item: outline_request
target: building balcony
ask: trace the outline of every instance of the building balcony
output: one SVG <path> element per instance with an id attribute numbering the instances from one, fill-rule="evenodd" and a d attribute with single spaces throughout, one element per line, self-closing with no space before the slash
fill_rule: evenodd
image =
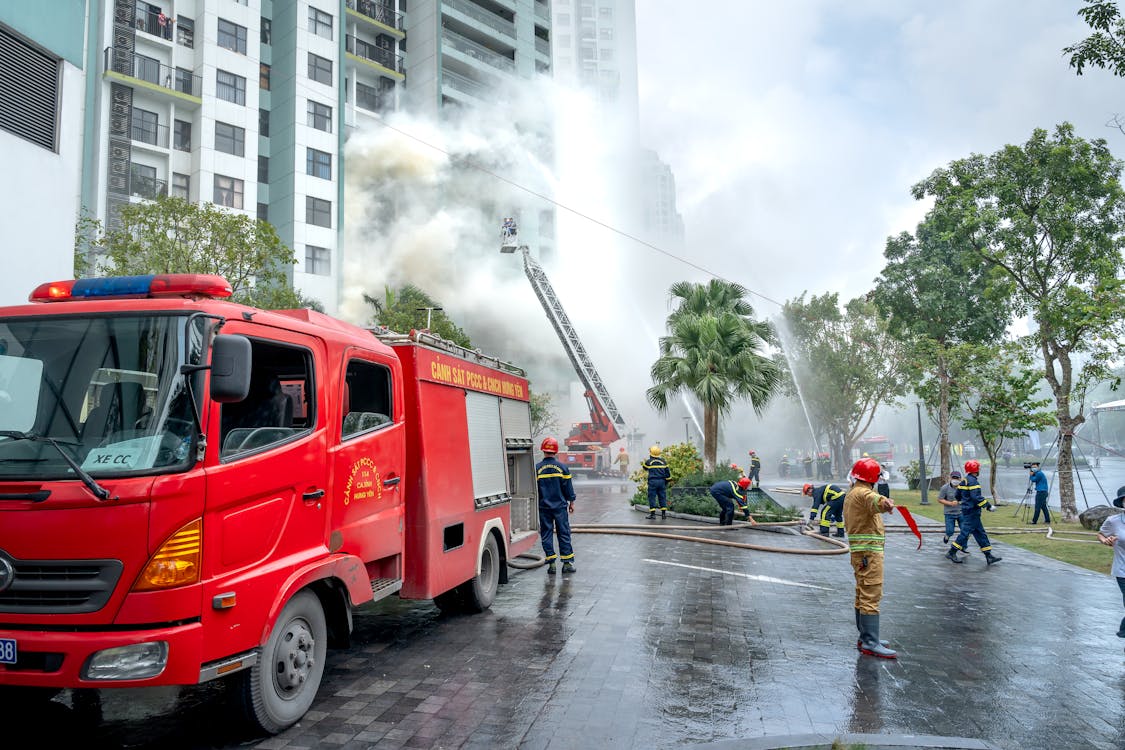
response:
<path id="1" fill-rule="evenodd" d="M 197 106 L 202 103 L 202 78 L 186 69 L 170 67 L 153 58 L 138 54 L 116 47 L 109 47 L 104 50 L 104 74 L 106 78 L 119 81 L 127 85 L 141 88 L 170 97 L 182 105 L 186 103 Z"/>
<path id="2" fill-rule="evenodd" d="M 550 22 L 550 9 L 548 3 L 535 0 L 533 4 L 533 10 L 535 18 L 542 21 L 549 26 Z"/>
<path id="3" fill-rule="evenodd" d="M 346 35 L 346 52 L 352 57 L 381 69 L 398 80 L 402 80 L 405 76 L 403 56 L 398 54 L 393 50 L 380 47 L 357 38 L 352 35 Z"/>
<path id="4" fill-rule="evenodd" d="M 385 113 L 394 109 L 394 98 L 392 92 L 381 92 L 369 86 L 357 84 L 356 89 L 356 107 L 374 113 Z"/>
<path id="5" fill-rule="evenodd" d="M 444 29 L 442 33 L 443 45 L 454 49 L 464 55 L 509 73 L 514 73 L 516 69 L 515 63 L 510 59 L 489 48 L 448 29 Z"/>
<path id="6" fill-rule="evenodd" d="M 482 100 L 489 97 L 489 92 L 493 89 L 489 86 L 448 70 L 443 70 L 441 79 L 443 88 L 447 86 L 452 89 L 467 95 L 473 98 Z"/>
<path id="7" fill-rule="evenodd" d="M 360 22 L 365 22 L 375 31 L 388 33 L 400 39 L 406 37 L 403 28 L 403 14 L 395 11 L 392 5 L 385 4 L 376 0 L 346 0 L 346 6 L 350 17 Z"/>
<path id="8" fill-rule="evenodd" d="M 135 28 L 139 31 L 171 42 L 173 38 L 173 19 L 160 11 L 147 11 L 143 13 L 138 12 L 135 21 Z"/>
<path id="9" fill-rule="evenodd" d="M 134 142 L 162 148 L 168 148 L 169 142 L 169 128 L 165 125 L 155 125 L 138 122 L 132 122 L 130 129 L 130 139 Z"/>
<path id="10" fill-rule="evenodd" d="M 494 13 L 489 12 L 476 5 L 465 0 L 444 0 L 443 9 L 451 9 L 508 37 L 513 40 L 517 39 L 514 23 Z"/>
<path id="11" fill-rule="evenodd" d="M 129 179 L 129 192 L 131 196 L 147 199 L 154 199 L 168 194 L 168 188 L 167 181 L 135 173 L 131 173 Z"/>
<path id="12" fill-rule="evenodd" d="M 536 52 L 544 56 L 549 57 L 551 48 L 549 41 L 536 37 L 534 40 L 534 44 Z"/>

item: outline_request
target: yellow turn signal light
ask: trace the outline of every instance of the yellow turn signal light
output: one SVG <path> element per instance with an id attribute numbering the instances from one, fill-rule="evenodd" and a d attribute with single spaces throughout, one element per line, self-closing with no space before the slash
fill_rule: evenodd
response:
<path id="1" fill-rule="evenodd" d="M 167 539 L 151 557 L 133 587 L 133 591 L 147 591 L 165 589 L 199 582 L 200 572 L 202 540 L 202 519 L 196 519 L 180 529 Z"/>

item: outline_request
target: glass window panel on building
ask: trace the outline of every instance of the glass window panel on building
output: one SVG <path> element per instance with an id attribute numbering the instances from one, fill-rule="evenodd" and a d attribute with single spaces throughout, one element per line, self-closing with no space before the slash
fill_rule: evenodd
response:
<path id="1" fill-rule="evenodd" d="M 241 105 L 245 105 L 246 78 L 221 69 L 216 69 L 216 96 L 221 99 Z"/>
<path id="2" fill-rule="evenodd" d="M 215 150 L 238 156 L 245 156 L 245 129 L 222 122 L 216 121 L 215 126 Z"/>
<path id="3" fill-rule="evenodd" d="M 178 150 L 185 151 L 191 151 L 192 147 L 192 123 L 189 121 L 178 120 L 174 120 L 173 147 Z"/>
<path id="4" fill-rule="evenodd" d="M 267 156 L 259 155 L 258 160 L 257 181 L 260 183 L 268 184 L 269 180 L 269 157 Z"/>
<path id="5" fill-rule="evenodd" d="M 332 202 L 311 196 L 306 196 L 306 223 L 317 226 L 331 228 L 331 220 Z"/>
<path id="6" fill-rule="evenodd" d="M 244 184 L 242 180 L 227 176 L 214 174 L 214 195 L 213 202 L 217 205 L 239 209 L 243 207 Z"/>
<path id="7" fill-rule="evenodd" d="M 260 37 L 261 44 L 269 45 L 271 44 L 272 36 L 272 20 L 261 16 Z"/>
<path id="8" fill-rule="evenodd" d="M 307 105 L 307 125 L 316 129 L 326 132 L 332 133 L 332 107 L 312 100 L 308 100 Z"/>
<path id="9" fill-rule="evenodd" d="M 322 179 L 331 180 L 331 154 L 311 148 L 307 148 L 307 174 Z"/>
<path id="10" fill-rule="evenodd" d="M 271 66 L 264 63 L 260 63 L 260 73 L 259 86 L 261 90 L 269 91 L 270 89 Z"/>
<path id="11" fill-rule="evenodd" d="M 321 57 L 309 51 L 308 56 L 308 77 L 312 80 L 332 86 L 332 60 Z"/>
<path id="12" fill-rule="evenodd" d="M 320 275 L 330 275 L 331 271 L 331 257 L 329 248 L 306 245 L 305 273 Z"/>
<path id="13" fill-rule="evenodd" d="M 259 109 L 259 135 L 265 137 L 269 137 L 270 133 L 270 111 L 265 109 Z"/>
<path id="14" fill-rule="evenodd" d="M 130 136 L 132 140 L 157 146 L 158 132 L 158 114 L 134 107 L 131 112 L 131 129 Z"/>
<path id="15" fill-rule="evenodd" d="M 217 26 L 218 34 L 217 42 L 220 47 L 245 55 L 247 50 L 247 29 L 242 26 L 226 20 L 219 17 Z"/>
<path id="16" fill-rule="evenodd" d="M 333 18 L 330 14 L 313 7 L 310 5 L 309 9 L 308 24 L 309 31 L 314 34 L 331 40 L 333 37 Z"/>
<path id="17" fill-rule="evenodd" d="M 177 173 L 173 173 L 171 189 L 171 195 L 186 200 L 190 200 L 190 176 L 185 174 Z"/>

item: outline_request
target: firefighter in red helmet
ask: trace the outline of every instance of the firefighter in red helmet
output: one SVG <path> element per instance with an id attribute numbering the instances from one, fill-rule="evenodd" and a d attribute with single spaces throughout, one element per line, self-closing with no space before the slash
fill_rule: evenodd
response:
<path id="1" fill-rule="evenodd" d="M 993 507 L 989 500 L 983 496 L 978 476 L 980 469 L 979 461 L 970 459 L 964 463 L 965 475 L 957 486 L 956 499 L 961 503 L 961 530 L 945 556 L 952 562 L 960 564 L 965 562 L 957 556 L 957 552 L 964 551 L 970 534 L 975 538 L 986 558 L 987 565 L 991 565 L 1003 559 L 992 553 L 992 546 L 982 524 L 981 516 L 982 508 L 992 512 Z"/>
<path id="2" fill-rule="evenodd" d="M 845 535 L 843 513 L 844 500 L 848 489 L 841 485 L 831 483 L 815 487 L 807 482 L 802 489 L 802 494 L 811 497 L 813 505 L 810 514 L 809 526 L 811 530 L 815 525 L 820 534 L 828 537 L 834 525 L 836 529 L 836 536 L 842 539 Z"/>
<path id="3" fill-rule="evenodd" d="M 575 494 L 569 469 L 555 458 L 559 448 L 557 440 L 548 436 L 540 443 L 544 458 L 536 466 L 538 492 L 539 528 L 541 541 L 549 574 L 556 573 L 556 559 L 562 559 L 564 574 L 576 572 L 568 514 L 574 511 Z M 554 537 L 557 532 L 559 551 L 557 556 L 554 547 Z"/>
<path id="4" fill-rule="evenodd" d="M 857 647 L 863 654 L 887 658 L 896 658 L 898 654 L 879 639 L 879 607 L 883 591 L 883 569 L 885 532 L 881 514 L 893 511 L 894 503 L 890 498 L 879 495 L 873 487 L 879 478 L 881 467 L 873 458 L 863 458 L 855 463 L 851 472 L 856 481 L 847 494 L 844 503 L 844 520 L 850 547 L 850 556 L 856 582 L 855 609 L 856 624 L 860 637 Z"/>

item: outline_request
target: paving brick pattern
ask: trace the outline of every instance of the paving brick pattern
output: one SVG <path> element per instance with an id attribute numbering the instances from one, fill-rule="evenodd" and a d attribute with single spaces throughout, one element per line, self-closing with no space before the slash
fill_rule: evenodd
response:
<path id="1" fill-rule="evenodd" d="M 847 557 L 770 554 L 649 538 L 581 534 L 575 537 L 577 575 L 548 577 L 544 569 L 515 572 L 488 613 L 443 617 L 430 603 L 393 600 L 358 612 L 354 648 L 330 654 L 326 679 L 314 708 L 299 725 L 276 737 L 254 740 L 211 726 L 203 735 L 194 720 L 152 747 L 253 747 L 272 750 L 387 748 L 667 748 L 741 738 L 818 733 L 920 734 L 981 739 L 1001 748 L 1125 748 L 1125 643 L 1113 636 L 1124 609 L 1114 580 L 997 543 L 1003 562 L 987 569 L 978 550 L 958 567 L 943 559 L 940 537 L 929 536 L 921 552 L 913 536 L 890 535 L 881 634 L 900 650 L 897 662 L 859 656 L 854 647 L 853 581 Z M 624 494 L 582 484 L 574 520 L 585 523 L 625 521 L 660 526 L 627 509 Z M 722 538 L 822 548 L 824 544 L 798 537 L 739 531 Z M 138 747 L 128 721 L 115 723 L 112 737 Z M 734 575 L 766 576 L 821 587 L 812 589 Z"/>

